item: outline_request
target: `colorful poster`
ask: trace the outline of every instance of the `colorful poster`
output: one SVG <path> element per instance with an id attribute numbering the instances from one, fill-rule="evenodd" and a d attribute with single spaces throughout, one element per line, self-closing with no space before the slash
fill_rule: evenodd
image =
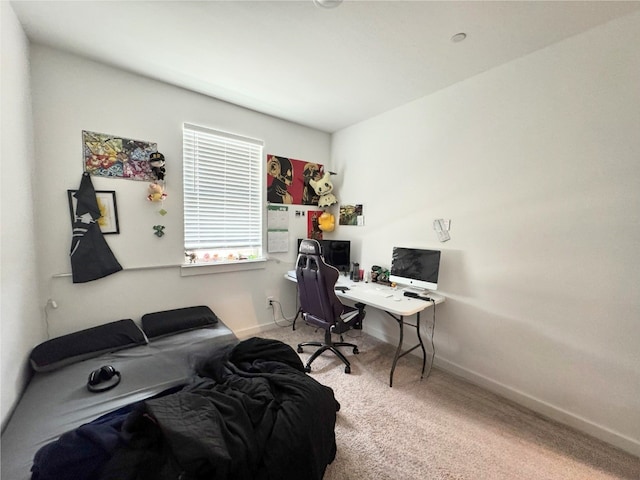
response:
<path id="1" fill-rule="evenodd" d="M 341 205 L 339 209 L 339 225 L 356 225 L 360 226 L 364 225 L 363 208 L 362 204 L 357 204 L 355 205 Z"/>
<path id="2" fill-rule="evenodd" d="M 91 175 L 123 178 L 141 181 L 149 181 L 153 182 L 157 180 L 156 176 L 152 171 L 149 161 L 151 153 L 157 152 L 157 144 L 153 143 L 129 139 L 101 133 L 82 131 L 84 170 Z"/>
<path id="3" fill-rule="evenodd" d="M 318 218 L 323 214 L 323 210 L 314 211 L 310 210 L 307 212 L 308 224 L 307 238 L 312 239 L 319 240 L 323 240 L 323 233 L 319 227 L 319 223 Z"/>
<path id="4" fill-rule="evenodd" d="M 271 203 L 306 205 L 318 205 L 318 196 L 309 183 L 311 179 L 316 180 L 320 179 L 324 174 L 323 165 L 315 163 L 302 161 L 274 155 L 267 155 L 267 201 Z"/>

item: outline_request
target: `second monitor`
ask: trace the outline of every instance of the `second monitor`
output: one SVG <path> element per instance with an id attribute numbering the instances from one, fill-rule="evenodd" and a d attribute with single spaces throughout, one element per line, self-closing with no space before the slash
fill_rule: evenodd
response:
<path id="1" fill-rule="evenodd" d="M 351 269 L 350 254 L 350 241 L 342 240 L 318 240 L 322 249 L 322 254 L 326 263 L 333 266 L 342 272 L 347 272 Z M 300 246 L 302 239 L 298 239 L 298 251 Z"/>

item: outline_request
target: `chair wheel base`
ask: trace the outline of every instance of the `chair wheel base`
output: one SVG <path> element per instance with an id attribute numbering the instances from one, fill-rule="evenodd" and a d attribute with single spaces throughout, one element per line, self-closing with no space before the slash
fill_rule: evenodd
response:
<path id="1" fill-rule="evenodd" d="M 296 349 L 299 354 L 303 353 L 303 347 L 308 346 L 319 347 L 311 356 L 304 367 L 304 373 L 311 373 L 311 365 L 314 360 L 325 351 L 331 351 L 345 364 L 345 373 L 350 374 L 351 372 L 351 368 L 349 362 L 343 354 L 343 353 L 338 350 L 338 347 L 347 347 L 351 348 L 354 354 L 359 354 L 359 350 L 356 345 L 351 343 L 339 342 L 335 343 L 331 342 L 331 332 L 327 331 L 325 335 L 325 342 L 306 342 L 298 344 Z"/>

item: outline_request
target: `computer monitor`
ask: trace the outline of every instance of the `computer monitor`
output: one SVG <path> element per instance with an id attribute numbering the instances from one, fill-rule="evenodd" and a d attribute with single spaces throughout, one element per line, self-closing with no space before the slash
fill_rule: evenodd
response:
<path id="1" fill-rule="evenodd" d="M 439 267 L 441 252 L 437 250 L 429 250 L 413 248 L 393 247 L 392 261 L 389 279 L 392 282 L 407 286 L 409 290 L 420 292 L 424 290 L 436 290 L 438 285 Z"/>
<path id="2" fill-rule="evenodd" d="M 347 272 L 351 269 L 350 254 L 350 241 L 342 240 L 318 240 L 322 250 L 322 255 L 326 263 L 333 266 L 341 272 Z M 300 246 L 302 239 L 298 239 L 298 251 Z"/>

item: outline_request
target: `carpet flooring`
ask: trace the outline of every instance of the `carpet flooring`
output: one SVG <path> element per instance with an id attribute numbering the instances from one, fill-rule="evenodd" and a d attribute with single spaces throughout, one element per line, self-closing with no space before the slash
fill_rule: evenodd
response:
<path id="1" fill-rule="evenodd" d="M 360 354 L 355 356 L 349 348 L 342 349 L 351 363 L 351 374 L 345 374 L 343 364 L 330 352 L 326 352 L 313 362 L 311 375 L 322 384 L 330 386 L 341 405 L 336 424 L 337 456 L 325 473 L 324 480 L 438 480 L 489 479 L 493 480 L 546 479 L 578 480 L 593 479 L 640 479 L 640 459 L 610 445 L 543 417 L 527 409 L 445 372 L 434 368 L 429 377 L 420 381 L 421 360 L 412 354 L 400 359 L 395 372 L 393 389 L 388 384 L 394 348 L 360 331 L 350 331 L 345 340 L 358 344 Z M 279 339 L 295 348 L 300 341 L 323 340 L 323 332 L 299 322 L 295 332 L 289 327 L 276 328 L 263 333 L 263 337 Z M 315 347 L 307 347 L 301 356 L 305 363 Z"/>

